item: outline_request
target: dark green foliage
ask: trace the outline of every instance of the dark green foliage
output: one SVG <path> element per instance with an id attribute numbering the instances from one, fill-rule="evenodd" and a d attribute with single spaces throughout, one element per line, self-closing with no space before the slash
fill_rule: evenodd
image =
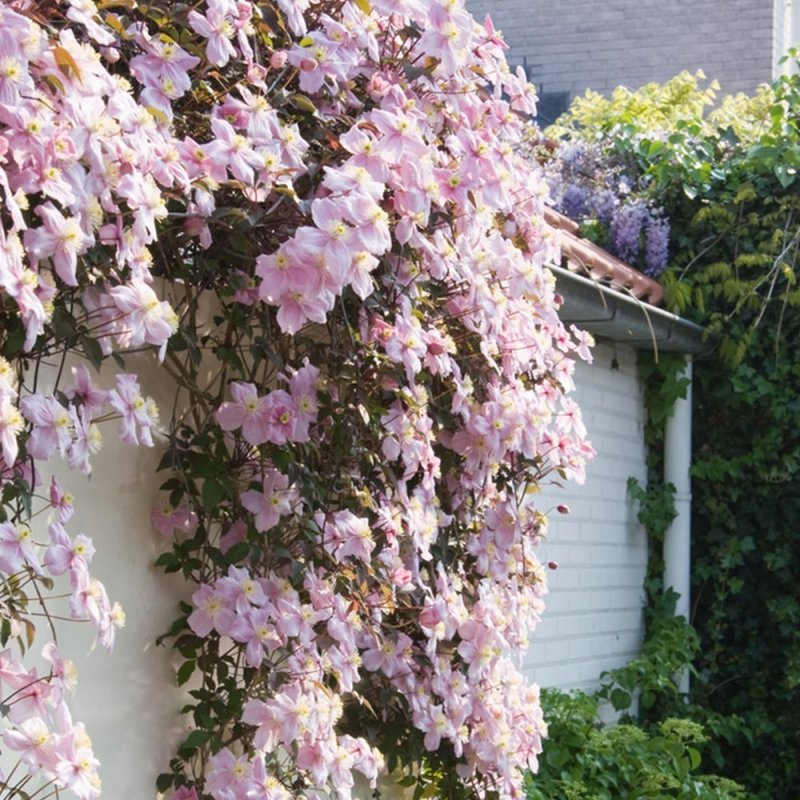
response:
<path id="1" fill-rule="evenodd" d="M 765 798 L 791 797 L 800 785 L 800 562 L 797 558 L 797 522 L 800 517 L 800 394 L 800 358 L 796 349 L 776 358 L 770 333 L 775 331 L 768 317 L 758 336 L 754 337 L 741 364 L 727 372 L 719 363 L 703 365 L 698 371 L 695 428 L 694 508 L 695 556 L 693 565 L 696 620 L 703 639 L 703 652 L 697 663 L 701 678 L 695 692 L 698 701 L 720 712 L 740 714 L 748 723 L 726 755 L 731 771 Z M 785 343 L 799 341 L 800 321 L 795 313 L 784 327 Z"/>
<path id="2" fill-rule="evenodd" d="M 664 207 L 672 225 L 671 268 L 663 277 L 667 307 L 713 330 L 719 346 L 714 356 L 695 361 L 693 501 L 693 622 L 701 640 L 691 698 L 723 743 L 710 755 L 723 772 L 745 784 L 753 798 L 772 800 L 797 797 L 800 787 L 800 568 L 797 540 L 800 500 L 800 300 L 796 279 L 800 224 L 800 195 L 796 173 L 800 166 L 800 76 L 783 77 L 753 99 L 724 99 L 709 116 L 702 109 L 711 96 L 686 77 L 635 93 L 618 93 L 609 101 L 594 95 L 576 107 L 557 132 L 569 138 L 606 138 L 628 166 L 636 185 L 645 187 L 651 201 Z M 657 430 L 673 397 L 680 391 L 672 364 L 662 360 L 642 365 L 649 386 L 651 478 L 661 475 Z M 667 489 L 632 489 L 651 532 L 664 517 Z M 647 586 L 651 592 L 658 587 L 656 553 Z"/>

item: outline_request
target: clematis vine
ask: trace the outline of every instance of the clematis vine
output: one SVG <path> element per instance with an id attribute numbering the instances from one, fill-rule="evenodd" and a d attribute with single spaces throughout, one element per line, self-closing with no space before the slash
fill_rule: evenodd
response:
<path id="1" fill-rule="evenodd" d="M 406 770 L 430 796 L 519 798 L 546 734 L 537 688 L 520 673 L 520 656 L 543 611 L 547 577 L 534 551 L 548 529 L 533 490 L 554 476 L 581 481 L 592 450 L 571 392 L 576 359 L 591 359 L 589 336 L 561 325 L 551 264 L 560 257 L 542 210 L 547 191 L 540 172 L 520 152 L 535 105 L 533 89 L 504 60 L 502 39 L 490 24 L 474 21 L 459 0 L 319 0 L 206 0 L 193 4 L 10 0 L 0 8 L 0 286 L 0 570 L 7 586 L 47 585 L 53 575 L 68 584 L 65 614 L 95 626 L 99 643 L 110 648 L 125 615 L 91 571 L 95 544 L 70 525 L 80 500 L 51 479 L 47 498 L 38 491 L 53 461 L 88 475 L 101 458 L 102 432 L 111 428 L 127 446 L 163 446 L 165 481 L 151 518 L 166 547 L 157 564 L 188 581 L 187 598 L 164 641 L 181 655 L 178 684 L 195 680 L 184 710 L 193 730 L 158 779 L 158 790 L 174 800 L 264 800 L 354 796 L 388 772 Z M 22 602 L 0 606 L 0 655 L 6 747 L 18 755 L 20 781 L 83 798 L 99 797 L 98 765 L 82 726 L 68 714 L 69 671 L 49 644 L 50 674 L 40 675 L 23 665 L 22 631 L 34 626 Z M 152 354 L 174 399 L 163 416 L 126 359 L 133 351 Z M 101 377 L 72 362 L 82 355 Z"/>

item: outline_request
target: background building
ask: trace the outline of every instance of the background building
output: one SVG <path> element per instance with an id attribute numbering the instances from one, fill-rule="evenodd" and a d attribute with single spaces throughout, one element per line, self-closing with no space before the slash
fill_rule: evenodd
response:
<path id="1" fill-rule="evenodd" d="M 513 65 L 522 64 L 540 92 L 540 117 L 548 123 L 566 108 L 571 98 L 591 89 L 605 94 L 620 84 L 633 89 L 652 81 L 662 82 L 685 70 L 703 70 L 707 77 L 719 79 L 724 93 L 751 92 L 761 83 L 772 81 L 781 69 L 777 63 L 792 43 L 800 40 L 800 0 L 601 0 L 467 0 L 467 8 L 481 20 L 488 12 L 510 46 L 509 60 Z"/>

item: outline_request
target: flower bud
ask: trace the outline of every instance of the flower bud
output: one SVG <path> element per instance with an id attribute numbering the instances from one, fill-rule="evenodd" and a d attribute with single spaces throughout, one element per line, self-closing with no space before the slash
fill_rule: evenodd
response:
<path id="1" fill-rule="evenodd" d="M 285 65 L 288 57 L 286 51 L 276 51 L 272 53 L 269 61 L 270 65 L 273 69 L 282 69 Z"/>

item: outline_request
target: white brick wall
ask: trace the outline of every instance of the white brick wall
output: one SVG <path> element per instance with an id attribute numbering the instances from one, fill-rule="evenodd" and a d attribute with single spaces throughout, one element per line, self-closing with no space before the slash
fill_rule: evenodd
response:
<path id="1" fill-rule="evenodd" d="M 562 0 L 466 0 L 467 8 L 481 20 L 488 12 L 510 46 L 509 59 L 512 64 L 527 63 L 531 78 L 543 92 L 569 92 L 573 97 L 589 88 L 606 93 L 619 84 L 634 88 L 651 81 L 664 81 L 681 71 L 702 69 L 709 78 L 719 78 L 724 92 L 751 91 L 760 83 L 772 80 L 774 68 L 773 53 L 782 20 L 774 20 L 776 9 L 771 0 Z"/>
<path id="2" fill-rule="evenodd" d="M 532 635 L 524 671 L 543 686 L 592 689 L 601 671 L 624 664 L 637 654 L 642 638 L 643 585 L 647 559 L 646 537 L 635 517 L 635 510 L 625 487 L 630 475 L 645 481 L 644 410 L 635 350 L 599 344 L 594 350 L 595 363 L 591 366 L 579 364 L 576 376 L 577 396 L 597 456 L 589 467 L 585 486 L 568 485 L 563 490 L 552 487 L 544 491 L 539 508 L 566 502 L 573 512 L 567 516 L 550 513 L 550 534 L 540 549 L 541 559 L 558 561 L 559 569 L 549 575 L 550 592 L 543 620 Z"/>

